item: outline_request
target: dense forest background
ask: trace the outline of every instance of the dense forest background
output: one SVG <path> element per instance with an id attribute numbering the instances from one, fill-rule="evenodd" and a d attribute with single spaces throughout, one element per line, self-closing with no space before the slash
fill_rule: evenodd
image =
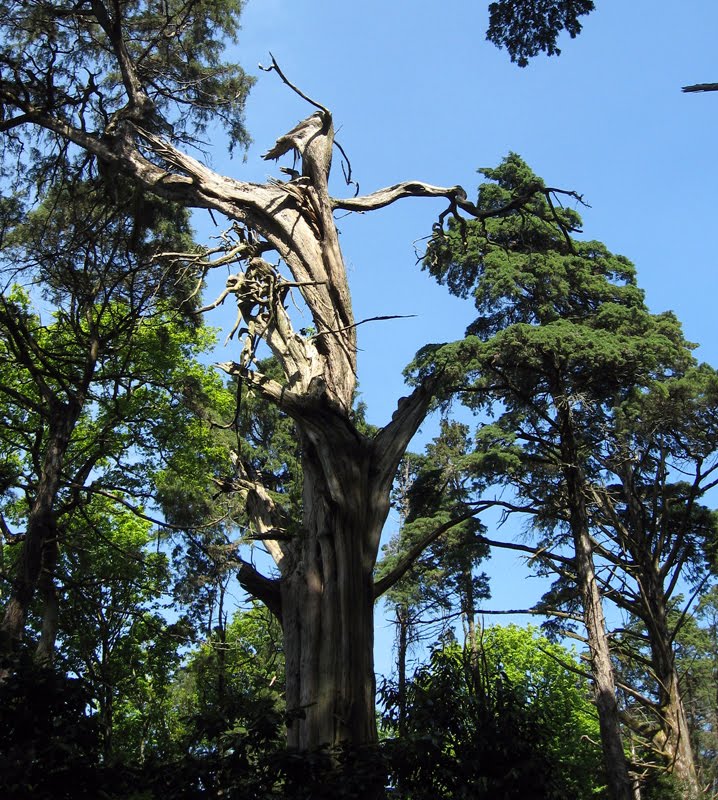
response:
<path id="1" fill-rule="evenodd" d="M 81 0 L 0 2 L 0 131 L 3 149 L 0 210 L 0 603 L 0 787 L 7 798 L 408 797 L 659 799 L 718 795 L 718 592 L 717 585 L 718 371 L 698 358 L 675 313 L 650 308 L 633 264 L 590 236 L 580 216 L 587 204 L 576 187 L 556 187 L 513 151 L 480 172 L 478 190 L 408 181 L 362 195 L 328 109 L 269 56 L 265 72 L 307 115 L 263 154 L 272 176 L 248 183 L 213 169 L 206 142 L 221 129 L 227 148 L 247 149 L 253 124 L 243 116 L 254 79 L 225 57 L 239 30 L 240 0 Z M 413 198 L 439 208 L 416 246 L 418 272 L 465 309 L 465 332 L 431 331 L 404 372 L 405 392 L 379 426 L 363 401 L 357 367 L 363 328 L 403 321 L 403 310 L 355 317 L 340 236 L 345 215 L 369 215 Z M 593 2 L 526 2 L 489 5 L 488 37 L 522 67 L 541 53 L 558 56 L 557 35 L 579 35 Z M 543 596 L 519 607 L 533 624 L 494 625 L 490 556 L 510 551 L 544 587 Z M 374 610 L 378 601 L 393 624 L 390 671 L 374 677 Z M 216 225 L 209 243 L 199 235 L 191 209 L 207 210 Z M 221 332 L 210 326 L 219 307 L 228 323 Z"/>

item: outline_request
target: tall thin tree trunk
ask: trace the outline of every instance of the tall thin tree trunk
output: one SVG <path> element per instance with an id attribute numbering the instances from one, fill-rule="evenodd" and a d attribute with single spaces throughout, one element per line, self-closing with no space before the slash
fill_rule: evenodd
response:
<path id="1" fill-rule="evenodd" d="M 646 621 L 650 642 L 652 666 L 657 680 L 658 710 L 662 723 L 662 750 L 666 767 L 674 774 L 686 799 L 696 797 L 700 792 L 689 727 L 679 682 L 665 600 L 659 577 L 651 563 L 644 566 L 642 574 L 642 599 L 646 612 Z"/>
<path id="2" fill-rule="evenodd" d="M 577 579 L 582 599 L 584 624 L 587 632 L 591 669 L 594 687 L 594 696 L 599 718 L 604 767 L 612 800 L 631 800 L 633 795 L 621 736 L 614 672 L 610 657 L 610 653 L 601 598 L 596 580 L 590 539 L 585 529 L 574 531 L 574 542 L 577 570 Z"/>
<path id="3" fill-rule="evenodd" d="M 398 721 L 398 731 L 400 739 L 406 734 L 407 701 L 406 695 L 407 681 L 406 672 L 408 648 L 409 622 L 409 610 L 406 604 L 397 604 L 396 609 L 396 618 L 399 631 L 398 639 L 397 660 L 398 686 L 397 685 L 399 714 Z"/>
<path id="4" fill-rule="evenodd" d="M 632 791 L 620 726 L 615 680 L 600 592 L 596 577 L 584 490 L 585 485 L 569 400 L 561 397 L 557 402 L 564 476 L 566 485 L 567 503 L 575 556 L 576 579 L 582 602 L 584 624 L 586 628 L 595 701 L 599 719 L 604 767 L 611 800 L 632 800 Z"/>
<path id="5" fill-rule="evenodd" d="M 62 471 L 64 458 L 71 434 L 80 412 L 80 406 L 71 407 L 58 402 L 51 411 L 48 442 L 42 469 L 32 507 L 28 516 L 26 531 L 19 557 L 9 601 L 0 628 L 0 653 L 7 655 L 15 649 L 22 638 L 27 617 L 42 572 L 44 555 L 49 555 L 57 545 L 57 533 L 54 506 Z M 50 570 L 54 569 L 54 564 L 48 563 Z"/>
<path id="6" fill-rule="evenodd" d="M 45 542 L 42 555 L 42 565 L 38 583 L 38 589 L 43 602 L 41 635 L 36 652 L 36 663 L 46 666 L 51 666 L 54 660 L 56 641 L 59 623 L 59 604 L 55 582 L 55 575 L 59 554 L 57 528 L 55 534 Z"/>
<path id="7" fill-rule="evenodd" d="M 466 620 L 466 645 L 469 652 L 470 662 L 473 669 L 478 669 L 478 637 L 476 627 L 476 613 L 474 593 L 473 578 L 470 569 L 467 569 L 463 576 L 464 594 L 464 613 Z"/>

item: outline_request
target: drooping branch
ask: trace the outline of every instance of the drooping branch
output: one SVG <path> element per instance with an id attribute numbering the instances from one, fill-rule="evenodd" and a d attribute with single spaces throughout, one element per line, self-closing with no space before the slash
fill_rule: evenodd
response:
<path id="1" fill-rule="evenodd" d="M 562 667 L 565 670 L 576 675 L 589 682 L 589 683 L 593 681 L 593 677 L 590 672 L 582 670 L 573 663 L 558 656 L 554 653 L 538 644 L 536 646 L 539 651 Z"/>

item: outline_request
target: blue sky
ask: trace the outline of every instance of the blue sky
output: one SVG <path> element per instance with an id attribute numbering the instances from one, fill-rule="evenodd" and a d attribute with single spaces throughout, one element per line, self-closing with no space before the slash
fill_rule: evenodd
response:
<path id="1" fill-rule="evenodd" d="M 270 50 L 291 80 L 333 112 L 338 138 L 349 156 L 362 194 L 402 180 L 417 179 L 440 185 L 462 184 L 471 196 L 480 181 L 476 168 L 496 165 L 510 150 L 519 153 L 548 184 L 580 192 L 591 208 L 581 208 L 586 238 L 599 239 L 637 264 L 639 280 L 653 311 L 674 310 L 702 359 L 718 365 L 716 237 L 718 93 L 682 94 L 681 85 L 718 80 L 715 36 L 718 29 L 718 3 L 707 0 L 600 0 L 577 40 L 562 39 L 560 58 L 537 57 L 525 70 L 512 65 L 507 54 L 485 41 L 488 1 L 365 0 L 356 4 L 329 0 L 250 0 L 245 10 L 240 41 L 233 55 L 258 80 L 247 107 L 247 124 L 254 141 L 244 163 L 239 156 L 230 161 L 220 139 L 212 144 L 212 166 L 242 180 L 261 181 L 278 174 L 276 165 L 259 159 L 275 139 L 312 111 L 273 74 L 258 71 L 257 62 L 268 64 Z M 458 338 L 473 315 L 470 303 L 452 298 L 416 266 L 415 242 L 428 234 L 443 205 L 437 201 L 411 200 L 368 215 L 351 215 L 339 221 L 358 319 L 385 314 L 416 314 L 410 319 L 373 323 L 360 327 L 360 387 L 372 423 L 385 424 L 405 390 L 401 371 L 423 343 Z M 509 555 L 489 562 L 495 608 L 532 603 L 538 596 L 537 583 L 521 579 L 518 559 Z M 379 624 L 377 669 L 388 670 L 387 631 Z M 234 313 L 229 308 L 209 315 L 208 323 L 230 329 Z M 334 195 L 349 194 L 336 167 Z M 204 217 L 197 217 L 200 233 L 212 236 L 213 230 Z M 217 360 L 232 358 L 232 345 Z"/>

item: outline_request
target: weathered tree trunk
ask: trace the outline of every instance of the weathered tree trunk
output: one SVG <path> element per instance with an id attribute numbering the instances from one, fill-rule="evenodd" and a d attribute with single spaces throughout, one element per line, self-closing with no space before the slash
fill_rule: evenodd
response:
<path id="1" fill-rule="evenodd" d="M 375 685 L 373 661 L 373 595 L 371 589 L 371 575 L 337 558 L 337 550 L 350 549 L 350 531 L 338 532 L 323 535 L 324 541 L 310 543 L 321 552 L 318 561 L 297 565 L 297 570 L 282 583 L 284 642 L 288 728 L 288 746 L 303 750 L 313 750 L 325 745 L 359 745 L 376 742 L 377 734 L 374 705 Z M 336 571 L 334 575 L 321 573 L 327 566 Z M 342 585 L 340 574 L 349 579 Z"/>
<path id="2" fill-rule="evenodd" d="M 428 409 L 431 394 L 423 385 L 401 400 L 391 422 L 371 439 L 360 433 L 354 425 L 352 408 L 356 384 L 356 333 L 346 275 L 327 187 L 333 137 L 331 115 L 325 110 L 310 117 L 280 139 L 266 157 L 275 158 L 293 149 L 302 154 L 303 178 L 279 186 L 281 205 L 258 227 L 284 258 L 312 313 L 318 333 L 308 337 L 295 333 L 283 303 L 282 280 L 268 264 L 250 253 L 247 272 L 232 284 L 247 329 L 260 332 L 284 370 L 286 385 L 279 385 L 256 372 L 249 358 L 222 366 L 288 414 L 295 423 L 301 450 L 303 486 L 302 533 L 290 540 L 272 539 L 272 531 L 283 527 L 269 494 L 252 477 L 251 466 L 245 466 L 237 488 L 246 493 L 249 514 L 277 563 L 281 577 L 269 581 L 245 564 L 240 572 L 240 581 L 278 616 L 283 624 L 289 745 L 307 751 L 323 746 L 371 744 L 377 740 L 373 654 L 373 607 L 376 596 L 373 573 L 381 532 L 389 510 L 390 491 L 400 459 Z M 264 281 L 261 298 L 248 292 L 258 281 L 257 275 Z"/>
<path id="3" fill-rule="evenodd" d="M 514 197 L 505 206 L 484 211 L 469 201 L 462 186 L 439 187 L 416 181 L 400 183 L 359 198 L 332 199 L 328 186 L 334 141 L 332 114 L 312 100 L 318 110 L 278 140 L 264 158 L 276 159 L 288 154 L 301 159 L 301 170 L 283 169 L 292 180 L 271 179 L 262 185 L 222 176 L 141 126 L 153 106 L 123 40 L 112 32 L 111 40 L 127 92 L 120 122 L 108 135 L 96 135 L 61 118 L 33 109 L 29 119 L 133 178 L 148 191 L 188 206 L 213 209 L 234 222 L 241 238 L 231 257 L 247 266 L 228 281 L 226 293 L 234 293 L 247 337 L 238 361 L 219 365 L 295 421 L 302 450 L 304 503 L 301 533 L 288 542 L 275 504 L 248 464 L 238 464 L 235 485 L 246 496 L 249 518 L 275 560 L 280 574 L 276 579 L 263 576 L 250 563 L 242 563 L 238 576 L 243 586 L 283 620 L 287 666 L 287 702 L 296 719 L 290 727 L 289 743 L 307 749 L 325 744 L 375 742 L 372 607 L 377 596 L 392 583 L 385 578 L 374 587 L 372 573 L 391 488 L 400 459 L 426 413 L 438 378 L 429 376 L 406 398 L 401 399 L 391 422 L 370 439 L 359 434 L 351 421 L 356 381 L 356 323 L 334 215 L 337 210 L 367 212 L 409 197 L 442 198 L 449 204 L 442 215 L 464 213 L 481 219 L 518 207 L 544 188 L 531 186 L 525 197 Z M 298 289 L 312 317 L 313 334 L 294 330 L 284 302 L 292 289 Z M 258 372 L 252 360 L 258 339 L 263 339 L 281 366 L 284 378 L 278 382 Z M 291 282 L 261 255 L 273 251 L 291 274 Z M 392 574 L 393 581 L 407 565 Z"/>
<path id="4" fill-rule="evenodd" d="M 304 486 L 303 536 L 290 550 L 288 568 L 284 572 L 281 590 L 287 689 L 287 707 L 290 721 L 288 743 L 303 750 L 328 745 L 373 743 L 377 738 L 374 703 L 375 683 L 373 660 L 373 573 L 379 538 L 389 507 L 388 490 L 376 492 L 372 472 L 372 443 L 360 435 L 344 415 L 331 412 L 320 415 L 308 425 L 300 425 Z"/>
<path id="5" fill-rule="evenodd" d="M 377 741 L 374 699 L 375 681 L 373 662 L 373 608 L 377 593 L 372 576 L 381 533 L 389 508 L 389 494 L 398 463 L 428 406 L 430 393 L 421 387 L 401 402 L 390 424 L 371 439 L 358 432 L 349 415 L 324 395 L 306 399 L 293 411 L 301 445 L 303 476 L 303 513 L 301 533 L 287 541 L 271 541 L 274 508 L 270 496 L 257 484 L 249 488 L 247 507 L 277 563 L 281 577 L 274 582 L 261 579 L 245 565 L 239 580 L 278 615 L 283 625 L 289 746 L 308 751 L 326 745 L 365 745 Z"/>

